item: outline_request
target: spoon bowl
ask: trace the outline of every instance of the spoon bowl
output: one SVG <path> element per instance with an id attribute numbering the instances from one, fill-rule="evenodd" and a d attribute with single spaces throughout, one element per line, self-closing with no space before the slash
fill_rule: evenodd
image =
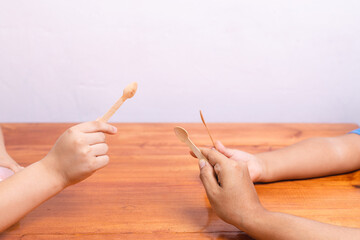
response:
<path id="1" fill-rule="evenodd" d="M 137 86 L 137 82 L 134 82 L 125 87 L 125 89 L 123 91 L 123 96 L 128 99 L 128 98 L 132 98 L 135 94 L 137 90 L 138 84 Z"/>
<path id="2" fill-rule="evenodd" d="M 196 156 L 199 159 L 206 159 L 201 152 L 195 145 L 191 140 L 189 137 L 188 133 L 184 128 L 177 126 L 178 127 L 174 127 L 174 131 L 177 137 L 181 142 L 186 143 L 191 150 Z"/>
<path id="3" fill-rule="evenodd" d="M 123 94 L 113 106 L 101 117 L 97 119 L 97 121 L 108 122 L 111 117 L 120 107 L 127 99 L 132 98 L 135 94 L 137 90 L 138 85 L 137 82 L 133 82 L 125 87 L 123 91 Z"/>
<path id="4" fill-rule="evenodd" d="M 189 138 L 188 133 L 184 128 L 177 126 L 175 128 L 174 126 L 174 131 L 178 139 L 182 142 L 187 142 L 185 141 Z"/>

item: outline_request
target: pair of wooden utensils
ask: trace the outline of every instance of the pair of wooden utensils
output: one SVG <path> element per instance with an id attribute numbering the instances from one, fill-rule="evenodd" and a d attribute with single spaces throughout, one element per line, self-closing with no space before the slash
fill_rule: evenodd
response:
<path id="1" fill-rule="evenodd" d="M 108 122 L 111 117 L 120 107 L 127 99 L 132 98 L 135 94 L 137 90 L 138 84 L 134 82 L 130 84 L 123 90 L 123 95 L 103 116 L 97 119 L 98 121 L 107 122 Z M 186 143 L 196 156 L 199 159 L 205 159 L 205 158 L 201 152 L 191 140 L 189 137 L 188 132 L 183 128 L 178 126 L 174 128 L 175 133 L 179 140 L 185 143 Z M 200 116 L 203 123 L 208 133 L 213 144 L 214 147 L 215 145 L 213 139 L 207 126 L 202 113 L 200 109 Z"/>
<path id="2" fill-rule="evenodd" d="M 183 128 L 178 126 L 174 128 L 175 133 L 179 140 L 187 144 L 188 146 L 192 151 L 198 159 L 206 159 L 201 152 L 191 140 L 189 137 L 188 132 Z M 215 148 L 215 145 L 212 137 L 204 119 L 201 109 L 200 111 L 200 116 L 203 123 L 205 127 L 206 128 L 213 145 Z"/>

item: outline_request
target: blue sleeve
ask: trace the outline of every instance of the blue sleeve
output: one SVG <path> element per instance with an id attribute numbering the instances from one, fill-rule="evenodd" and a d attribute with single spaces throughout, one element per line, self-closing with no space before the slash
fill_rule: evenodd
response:
<path id="1" fill-rule="evenodd" d="M 348 133 L 354 133 L 360 135 L 360 128 L 355 130 L 354 130 Z"/>

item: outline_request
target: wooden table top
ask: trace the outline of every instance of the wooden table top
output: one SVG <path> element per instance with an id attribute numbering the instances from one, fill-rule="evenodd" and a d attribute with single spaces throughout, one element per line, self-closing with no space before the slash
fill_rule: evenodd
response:
<path id="1" fill-rule="evenodd" d="M 202 124 L 160 124 L 115 124 L 120 132 L 115 136 L 108 137 L 110 162 L 107 167 L 99 171 L 83 182 L 68 188 L 36 209 L 0 236 L 3 239 L 92 239 L 250 239 L 247 235 L 220 220 L 211 209 L 199 177 L 198 162 L 188 154 L 188 148 L 175 137 L 172 127 L 179 125 L 187 129 L 194 143 L 200 146 L 209 146 L 211 142 Z M 313 179 L 281 182 L 266 184 L 256 184 L 256 189 L 264 206 L 270 210 L 288 213 L 329 223 L 360 228 L 360 170 L 349 174 Z M 310 137 L 321 136 L 335 136 L 343 134 L 358 127 L 354 124 L 239 124 L 235 123 L 223 124 L 208 123 L 214 139 L 222 140 L 225 145 L 253 153 L 277 149 Z M 26 166 L 44 157 L 61 133 L 73 124 L 2 124 L 9 153 L 21 164 Z"/>

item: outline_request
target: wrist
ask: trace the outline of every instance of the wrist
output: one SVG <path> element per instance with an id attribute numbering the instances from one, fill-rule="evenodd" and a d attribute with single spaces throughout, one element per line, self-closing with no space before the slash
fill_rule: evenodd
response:
<path id="1" fill-rule="evenodd" d="M 55 163 L 58 161 L 51 156 L 47 155 L 47 156 L 38 162 L 44 170 L 45 171 L 51 176 L 52 181 L 55 186 L 60 188 L 63 189 L 67 187 L 69 185 L 66 177 L 62 174 L 60 170 L 54 163 Z"/>
<path id="2" fill-rule="evenodd" d="M 271 212 L 266 209 L 261 205 L 260 206 L 251 210 L 246 212 L 247 213 L 243 212 L 242 215 L 244 217 L 239 218 L 234 225 L 234 226 L 243 231 L 249 233 L 253 231 L 253 230 L 257 231 L 264 217 L 271 213 Z"/>
<path id="3" fill-rule="evenodd" d="M 269 182 L 270 176 L 269 170 L 268 161 L 259 154 L 255 155 L 258 160 L 258 162 L 260 166 L 260 173 L 257 179 L 256 178 L 256 182 Z"/>

